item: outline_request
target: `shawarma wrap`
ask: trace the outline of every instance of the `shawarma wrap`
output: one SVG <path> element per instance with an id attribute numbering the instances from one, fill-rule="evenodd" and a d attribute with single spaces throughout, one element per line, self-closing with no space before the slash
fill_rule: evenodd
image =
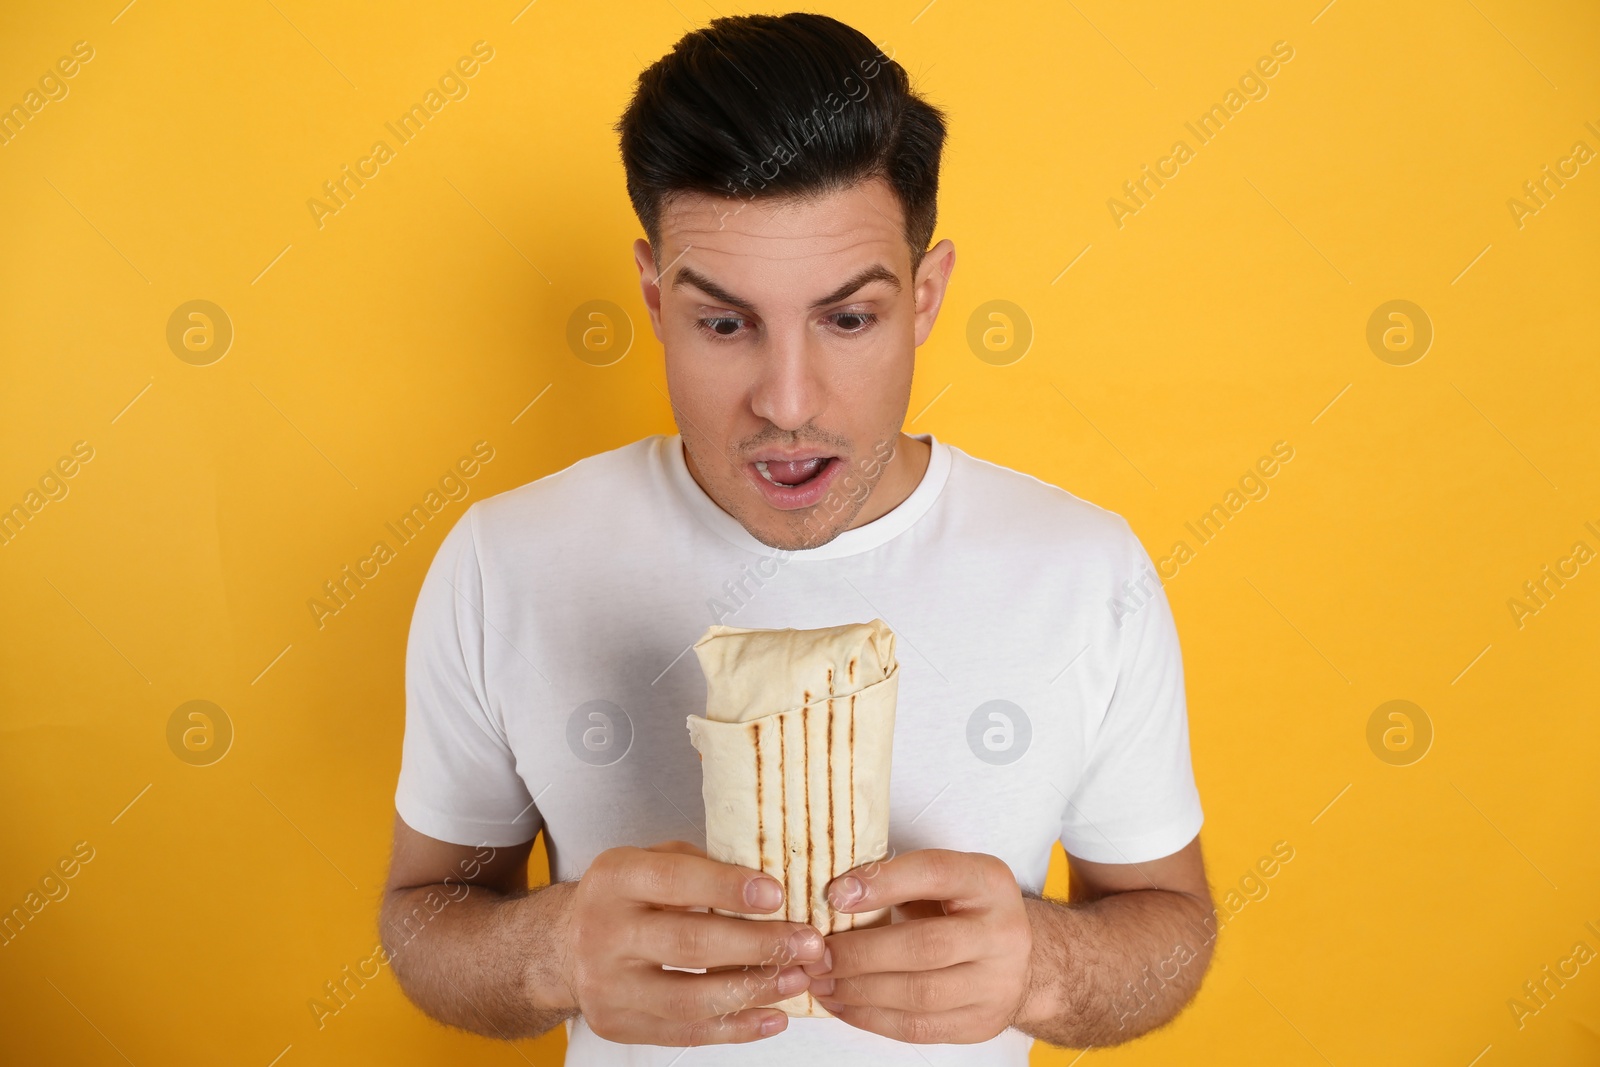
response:
<path id="1" fill-rule="evenodd" d="M 894 634 L 882 620 L 807 630 L 762 630 L 712 625 L 694 646 L 707 682 L 707 714 L 687 716 L 691 742 L 701 755 L 708 855 L 713 859 L 763 870 L 785 886 L 785 912 L 772 914 L 718 913 L 750 918 L 809 922 L 824 934 L 888 922 L 889 909 L 835 914 L 825 897 L 829 880 L 856 866 L 887 857 L 890 765 L 898 681 Z M 807 991 L 774 1004 L 791 1016 L 828 1016 Z"/>

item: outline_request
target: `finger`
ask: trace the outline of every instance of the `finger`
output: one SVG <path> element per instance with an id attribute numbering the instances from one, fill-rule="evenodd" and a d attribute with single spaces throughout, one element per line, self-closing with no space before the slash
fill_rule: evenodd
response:
<path id="1" fill-rule="evenodd" d="M 771 913 L 783 905 L 782 886 L 773 878 L 755 869 L 722 863 L 696 855 L 633 847 L 608 849 L 585 876 L 599 880 L 608 891 L 622 899 L 659 906 L 703 906 L 747 913 Z"/>
<path id="2" fill-rule="evenodd" d="M 901 854 L 884 861 L 876 861 L 848 871 L 833 880 L 829 887 L 829 903 L 837 910 L 847 912 L 864 911 L 921 900 L 947 901 L 953 910 L 982 906 L 1004 867 L 1006 879 L 1014 880 L 1003 862 L 992 856 L 941 849 L 924 849 Z"/>
<path id="3" fill-rule="evenodd" d="M 804 991 L 809 986 L 809 978 L 798 966 L 780 968 L 745 968 L 701 974 L 660 970 L 640 976 L 634 1008 L 674 1023 L 689 1023 L 771 1004 Z"/>
<path id="4" fill-rule="evenodd" d="M 916 918 L 921 918 L 948 914 L 940 901 L 923 900 L 907 902 L 892 908 L 894 922 L 901 922 Z"/>
<path id="5" fill-rule="evenodd" d="M 631 1044 L 651 1044 L 667 1046 L 689 1046 L 751 1042 L 780 1033 L 787 1027 L 788 1017 L 781 1011 L 763 1008 L 740 1011 L 724 1016 L 715 1016 L 686 1023 L 671 1022 L 635 1009 L 625 1009 L 614 1014 L 600 1017 L 586 1016 L 585 1021 L 598 1036 L 610 1041 Z"/>
<path id="6" fill-rule="evenodd" d="M 679 967 L 766 966 L 773 969 L 799 962 L 820 960 L 824 947 L 822 935 L 811 924 L 749 919 L 679 911 L 651 911 L 639 916 L 625 951 L 634 958 Z"/>
<path id="7" fill-rule="evenodd" d="M 705 850 L 689 842 L 678 840 L 672 840 L 648 846 L 651 851 L 671 852 L 706 857 Z M 704 910 L 704 905 L 693 906 L 677 905 L 660 905 L 660 907 L 672 910 Z"/>
<path id="8" fill-rule="evenodd" d="M 888 972 L 836 979 L 831 977 L 812 980 L 810 990 L 815 997 L 847 1005 L 895 1009 L 918 1013 L 936 1013 L 956 1010 L 983 1003 L 982 966 L 976 963 L 964 963 L 935 970 Z"/>
<path id="9" fill-rule="evenodd" d="M 828 1000 L 819 1002 L 834 1016 L 851 1025 L 899 1041 L 918 1044 L 939 1043 L 971 1043 L 994 1037 L 998 1030 L 991 1030 L 981 1009 L 971 1008 L 933 1014 L 914 1013 L 892 1008 L 850 1005 Z"/>
<path id="10" fill-rule="evenodd" d="M 910 920 L 897 924 L 837 932 L 826 937 L 827 949 L 833 964 L 825 975 L 836 979 L 881 972 L 928 971 L 988 957 L 984 927 L 981 918 L 967 913 Z"/>

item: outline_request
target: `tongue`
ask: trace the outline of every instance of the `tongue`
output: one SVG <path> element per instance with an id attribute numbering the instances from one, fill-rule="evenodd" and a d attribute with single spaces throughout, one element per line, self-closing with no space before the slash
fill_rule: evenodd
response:
<path id="1" fill-rule="evenodd" d="M 823 458 L 814 458 L 795 462 L 774 461 L 767 463 L 767 471 L 775 482 L 790 486 L 802 483 L 814 476 L 827 460 Z"/>

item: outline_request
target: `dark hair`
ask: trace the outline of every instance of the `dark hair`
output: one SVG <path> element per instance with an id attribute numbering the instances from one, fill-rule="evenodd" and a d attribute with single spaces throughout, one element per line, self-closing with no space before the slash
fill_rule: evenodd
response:
<path id="1" fill-rule="evenodd" d="M 935 225 L 939 163 L 945 135 L 945 114 L 913 92 L 905 70 L 856 29 L 823 14 L 799 13 L 721 17 L 682 37 L 670 52 L 639 75 L 636 93 L 617 124 L 629 198 L 653 248 L 659 254 L 661 212 L 674 196 L 686 192 L 739 197 L 802 197 L 829 193 L 870 178 L 885 178 L 900 200 L 913 271 L 931 242 Z"/>

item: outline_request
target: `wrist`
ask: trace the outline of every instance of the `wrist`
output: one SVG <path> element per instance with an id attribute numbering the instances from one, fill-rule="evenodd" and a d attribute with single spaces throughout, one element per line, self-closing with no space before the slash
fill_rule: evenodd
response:
<path id="1" fill-rule="evenodd" d="M 1069 1006 L 1066 994 L 1069 972 L 1073 965 L 1072 936 L 1078 915 L 1062 903 L 1026 896 L 1023 901 L 1033 935 L 1023 992 L 1008 1025 L 1031 1035 L 1050 1027 L 1066 1014 Z"/>
<path id="2" fill-rule="evenodd" d="M 524 1000 L 537 1011 L 565 1018 L 580 1013 L 575 990 L 576 978 L 573 962 L 571 923 L 576 883 L 560 881 L 515 900 L 512 905 L 523 909 L 528 922 L 525 928 L 534 936 L 523 939 L 522 978 Z"/>

